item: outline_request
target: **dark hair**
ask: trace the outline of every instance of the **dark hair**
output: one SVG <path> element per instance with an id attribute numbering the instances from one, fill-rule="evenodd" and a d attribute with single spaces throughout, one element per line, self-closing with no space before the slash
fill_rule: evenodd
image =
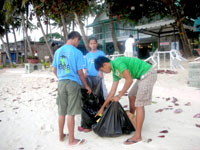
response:
<path id="1" fill-rule="evenodd" d="M 91 37 L 90 39 L 89 37 L 88 44 L 91 40 L 95 40 L 96 42 L 97 43 L 98 43 L 96 38 L 95 37 Z"/>
<path id="2" fill-rule="evenodd" d="M 133 35 L 129 35 L 129 37 L 133 38 Z"/>
<path id="3" fill-rule="evenodd" d="M 109 60 L 108 58 L 103 56 L 100 56 L 94 60 L 95 64 L 95 65 L 96 70 L 99 70 L 99 68 L 103 67 L 103 63 L 107 63 L 110 62 L 110 58 Z"/>
<path id="4" fill-rule="evenodd" d="M 79 40 L 81 40 L 81 36 L 79 32 L 75 31 L 72 31 L 72 32 L 68 34 L 68 39 L 73 39 L 77 37 L 78 37 Z"/>

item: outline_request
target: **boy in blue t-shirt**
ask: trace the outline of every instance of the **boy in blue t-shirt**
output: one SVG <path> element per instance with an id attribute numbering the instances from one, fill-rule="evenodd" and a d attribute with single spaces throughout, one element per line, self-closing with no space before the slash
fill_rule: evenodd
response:
<path id="1" fill-rule="evenodd" d="M 89 39 L 89 46 L 91 50 L 91 51 L 86 54 L 85 59 L 85 72 L 86 70 L 85 74 L 91 76 L 98 76 L 102 78 L 103 77 L 102 72 L 96 70 L 94 63 L 94 60 L 100 56 L 105 56 L 104 52 L 97 49 L 98 43 L 97 44 L 97 39 L 93 37 Z"/>
<path id="2" fill-rule="evenodd" d="M 57 101 L 59 117 L 58 122 L 59 120 L 59 131 L 60 141 L 64 141 L 65 136 L 66 136 L 63 132 L 65 121 L 65 116 L 68 115 L 67 120 L 68 130 L 69 134 L 69 138 L 68 142 L 70 146 L 82 144 L 86 141 L 83 139 L 75 139 L 74 136 L 74 128 L 75 120 L 74 118 L 76 114 L 80 114 L 81 112 L 81 102 L 82 104 L 80 88 L 83 83 L 84 87 L 88 90 L 88 93 L 91 93 L 91 90 L 86 81 L 84 77 L 83 71 L 84 65 L 83 67 L 84 62 L 83 55 L 81 51 L 76 48 L 80 42 L 81 36 L 78 32 L 74 31 L 68 35 L 68 40 L 66 44 L 61 47 L 57 50 L 56 50 L 53 61 L 53 65 L 54 69 L 53 71 L 54 73 L 57 77 L 59 82 L 58 85 L 58 94 Z"/>

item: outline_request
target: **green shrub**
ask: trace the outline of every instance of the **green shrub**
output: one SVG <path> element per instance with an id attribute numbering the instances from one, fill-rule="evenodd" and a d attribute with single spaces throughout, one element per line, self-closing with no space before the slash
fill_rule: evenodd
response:
<path id="1" fill-rule="evenodd" d="M 0 65 L 0 69 L 2 69 L 6 66 L 3 64 L 2 64 Z"/>
<path id="2" fill-rule="evenodd" d="M 12 68 L 16 68 L 16 65 L 14 64 L 11 65 Z"/>
<path id="3" fill-rule="evenodd" d="M 45 68 L 49 68 L 50 67 L 50 63 L 46 62 L 43 62 L 44 69 Z"/>
<path id="4" fill-rule="evenodd" d="M 38 56 L 27 56 L 27 59 L 39 59 Z"/>

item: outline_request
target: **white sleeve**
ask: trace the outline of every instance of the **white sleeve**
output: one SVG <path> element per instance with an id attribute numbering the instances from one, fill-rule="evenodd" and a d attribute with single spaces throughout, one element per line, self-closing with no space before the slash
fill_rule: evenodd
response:
<path id="1" fill-rule="evenodd" d="M 135 42 L 135 39 L 133 37 L 132 39 L 132 44 L 136 43 Z"/>

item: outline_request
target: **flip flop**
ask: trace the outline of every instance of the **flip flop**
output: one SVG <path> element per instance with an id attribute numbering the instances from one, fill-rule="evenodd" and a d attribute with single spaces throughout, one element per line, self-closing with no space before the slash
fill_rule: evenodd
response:
<path id="1" fill-rule="evenodd" d="M 87 142 L 86 141 L 85 139 L 81 139 L 74 145 L 70 145 L 70 147 L 74 147 L 82 145 Z"/>
<path id="2" fill-rule="evenodd" d="M 128 139 L 122 144 L 127 145 L 133 145 L 134 144 L 135 145 L 141 143 L 142 143 L 142 139 L 141 141 L 137 141 L 129 139 Z M 130 144 L 125 144 L 128 143 Z"/>
<path id="3" fill-rule="evenodd" d="M 87 132 L 85 133 L 92 131 L 92 129 L 87 129 L 83 128 L 80 126 L 78 126 L 78 131 L 83 132 Z"/>
<path id="4" fill-rule="evenodd" d="M 80 126 L 78 126 L 78 131 L 83 132 L 81 131 L 85 131 L 83 130 L 85 129 Z"/>

